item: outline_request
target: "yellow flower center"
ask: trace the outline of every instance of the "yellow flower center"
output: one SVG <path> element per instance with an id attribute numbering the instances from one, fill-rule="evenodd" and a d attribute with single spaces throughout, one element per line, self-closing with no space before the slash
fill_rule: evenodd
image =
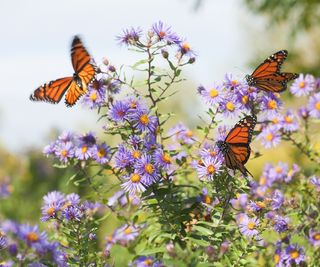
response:
<path id="1" fill-rule="evenodd" d="M 299 256 L 299 252 L 296 250 L 292 250 L 290 253 L 291 258 L 294 259 L 298 258 Z"/>
<path id="2" fill-rule="evenodd" d="M 100 158 L 104 157 L 106 153 L 105 149 L 101 148 L 100 147 L 97 153 L 98 157 Z"/>
<path id="3" fill-rule="evenodd" d="M 85 144 L 84 146 L 82 146 L 81 150 L 83 154 L 87 152 L 88 148 Z"/>
<path id="4" fill-rule="evenodd" d="M 124 233 L 127 235 L 131 233 L 132 233 L 132 231 L 131 227 L 129 227 L 125 229 Z"/>
<path id="5" fill-rule="evenodd" d="M 218 91 L 214 88 L 213 87 L 210 91 L 210 97 L 213 98 L 217 97 L 219 95 Z"/>
<path id="6" fill-rule="evenodd" d="M 320 111 L 320 101 L 315 104 L 315 108 Z"/>
<path id="7" fill-rule="evenodd" d="M 238 81 L 236 80 L 232 80 L 231 82 L 232 86 L 234 86 L 238 84 Z"/>
<path id="8" fill-rule="evenodd" d="M 275 254 L 274 257 L 274 261 L 277 265 L 279 263 L 280 259 L 280 255 L 279 254 Z"/>
<path id="9" fill-rule="evenodd" d="M 186 52 L 190 50 L 191 49 L 189 44 L 185 42 L 185 43 L 182 44 L 182 47 Z"/>
<path id="10" fill-rule="evenodd" d="M 265 185 L 267 181 L 267 180 L 265 176 L 262 176 L 259 181 L 260 186 L 261 185 Z"/>
<path id="11" fill-rule="evenodd" d="M 211 204 L 212 200 L 207 194 L 205 197 L 204 195 L 204 203 L 209 204 Z"/>
<path id="12" fill-rule="evenodd" d="M 265 138 L 267 141 L 272 141 L 274 137 L 275 136 L 271 133 L 268 133 Z"/>
<path id="13" fill-rule="evenodd" d="M 92 92 L 90 96 L 90 100 L 95 101 L 96 101 L 97 97 L 97 92 Z"/>
<path id="14" fill-rule="evenodd" d="M 131 101 L 129 105 L 131 109 L 135 109 L 137 106 L 137 102 L 136 101 L 132 101 L 132 103 Z"/>
<path id="15" fill-rule="evenodd" d="M 163 154 L 162 157 L 162 159 L 165 163 L 170 164 L 171 164 L 171 157 L 167 154 Z"/>
<path id="16" fill-rule="evenodd" d="M 269 104 L 267 105 L 269 109 L 276 109 L 277 107 L 277 102 L 275 100 L 271 100 L 267 103 Z"/>
<path id="17" fill-rule="evenodd" d="M 301 89 L 305 87 L 305 82 L 303 81 L 302 80 L 299 84 L 299 86 Z"/>
<path id="18" fill-rule="evenodd" d="M 145 125 L 147 125 L 149 122 L 149 118 L 147 114 L 144 114 L 140 116 L 140 122 Z"/>
<path id="19" fill-rule="evenodd" d="M 279 119 L 277 118 L 273 118 L 272 121 L 273 124 L 278 124 L 279 123 Z"/>
<path id="20" fill-rule="evenodd" d="M 135 159 L 139 159 L 141 156 L 141 152 L 137 150 L 133 151 L 132 155 Z"/>
<path id="21" fill-rule="evenodd" d="M 293 122 L 293 118 L 290 116 L 285 116 L 285 118 L 284 118 L 286 123 L 292 123 Z"/>
<path id="22" fill-rule="evenodd" d="M 247 104 L 249 99 L 250 98 L 246 95 L 242 97 L 242 102 L 243 104 Z"/>
<path id="23" fill-rule="evenodd" d="M 47 210 L 47 214 L 50 216 L 52 216 L 53 215 L 55 210 L 54 209 L 53 207 L 49 207 Z"/>
<path id="24" fill-rule="evenodd" d="M 211 154 L 209 155 L 213 157 L 217 155 L 217 152 L 213 150 L 212 150 L 208 153 Z"/>
<path id="25" fill-rule="evenodd" d="M 66 157 L 68 153 L 68 151 L 66 150 L 62 150 L 61 152 L 61 156 L 64 157 Z"/>
<path id="26" fill-rule="evenodd" d="M 135 173 L 131 175 L 131 181 L 134 183 L 136 183 L 140 182 L 141 178 L 141 176 L 137 173 Z"/>
<path id="27" fill-rule="evenodd" d="M 166 32 L 162 31 L 159 32 L 159 37 L 162 38 L 166 36 Z"/>
<path id="28" fill-rule="evenodd" d="M 153 262 L 151 259 L 147 259 L 144 261 L 144 265 L 145 264 L 148 266 L 152 266 Z"/>
<path id="29" fill-rule="evenodd" d="M 282 168 L 278 166 L 278 167 L 275 168 L 276 173 L 280 173 L 284 170 Z"/>
<path id="30" fill-rule="evenodd" d="M 320 233 L 317 233 L 313 235 L 312 238 L 317 241 L 319 241 L 320 239 Z"/>
<path id="31" fill-rule="evenodd" d="M 257 201 L 256 203 L 258 207 L 262 208 L 262 209 L 266 207 L 265 203 L 261 201 Z"/>
<path id="32" fill-rule="evenodd" d="M 39 237 L 37 233 L 33 232 L 29 232 L 27 235 L 27 240 L 31 242 L 37 242 L 39 239 Z"/>
<path id="33" fill-rule="evenodd" d="M 255 222 L 249 222 L 247 225 L 247 226 L 249 230 L 253 230 L 255 227 Z"/>
<path id="34" fill-rule="evenodd" d="M 152 174 L 154 172 L 154 168 L 152 164 L 148 163 L 147 163 L 144 168 L 145 170 L 148 174 Z"/>
<path id="35" fill-rule="evenodd" d="M 233 103 L 231 102 L 227 102 L 226 106 L 227 110 L 232 111 L 234 111 L 235 107 Z"/>
<path id="36" fill-rule="evenodd" d="M 193 136 L 193 132 L 190 130 L 189 130 L 185 132 L 186 137 L 192 138 L 191 137 Z"/>
<path id="37" fill-rule="evenodd" d="M 209 165 L 207 168 L 207 172 L 210 174 L 213 174 L 215 171 L 215 167 L 213 165 Z"/>

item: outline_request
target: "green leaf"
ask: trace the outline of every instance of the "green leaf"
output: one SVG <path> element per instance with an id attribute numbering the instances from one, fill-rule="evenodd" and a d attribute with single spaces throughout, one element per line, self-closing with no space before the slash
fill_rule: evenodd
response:
<path id="1" fill-rule="evenodd" d="M 193 229 L 203 234 L 204 235 L 213 235 L 213 231 L 210 230 L 206 228 L 201 226 L 196 225 L 192 227 L 194 228 Z"/>
<path id="2" fill-rule="evenodd" d="M 162 252 L 165 252 L 166 251 L 165 247 L 160 247 L 162 248 L 157 248 L 146 250 L 142 250 L 137 252 L 138 255 L 150 255 Z"/>
<path id="3" fill-rule="evenodd" d="M 141 65 L 145 64 L 149 61 L 146 59 L 142 60 L 141 60 L 135 63 L 132 67 L 134 69 Z"/>
<path id="4" fill-rule="evenodd" d="M 200 246 L 202 246 L 206 247 L 210 245 L 211 244 L 207 241 L 201 239 L 197 239 L 192 237 L 188 237 L 185 239 L 187 239 Z"/>

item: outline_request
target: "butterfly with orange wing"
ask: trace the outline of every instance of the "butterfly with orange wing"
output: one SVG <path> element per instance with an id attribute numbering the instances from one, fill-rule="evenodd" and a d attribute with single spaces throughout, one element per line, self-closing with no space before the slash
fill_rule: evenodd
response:
<path id="1" fill-rule="evenodd" d="M 240 120 L 230 131 L 224 141 L 217 141 L 217 145 L 219 149 L 222 153 L 224 157 L 225 161 L 225 165 L 229 168 L 234 170 L 238 169 L 246 177 L 249 172 L 244 165 L 248 160 L 250 156 L 251 151 L 250 147 L 250 143 L 252 138 L 252 134 L 257 121 L 256 116 L 252 115 L 253 116 L 247 116 Z"/>
<path id="2" fill-rule="evenodd" d="M 29 98 L 33 101 L 44 101 L 56 104 L 61 101 L 60 100 L 66 92 L 65 100 L 65 104 L 70 107 L 74 105 L 80 97 L 86 93 L 88 85 L 94 78 L 96 71 L 95 66 L 91 62 L 91 58 L 79 37 L 75 36 L 72 43 L 71 48 L 71 57 L 74 73 L 72 77 L 66 77 L 51 81 L 37 88 L 34 92 Z"/>
<path id="3" fill-rule="evenodd" d="M 261 64 L 257 67 L 251 75 L 246 75 L 246 80 L 249 86 L 253 86 L 261 90 L 268 92 L 272 92 L 277 93 L 281 92 L 285 90 L 289 81 L 297 78 L 298 74 L 295 73 L 281 72 L 280 71 L 281 66 L 287 57 L 288 53 L 287 50 L 281 50 L 272 55 L 268 58 Z"/>

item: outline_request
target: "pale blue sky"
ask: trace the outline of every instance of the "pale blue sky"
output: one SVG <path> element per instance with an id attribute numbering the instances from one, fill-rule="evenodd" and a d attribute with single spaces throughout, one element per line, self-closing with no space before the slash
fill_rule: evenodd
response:
<path id="1" fill-rule="evenodd" d="M 52 127 L 63 129 L 84 131 L 96 128 L 96 118 L 93 113 L 79 106 L 70 109 L 65 107 L 63 102 L 57 105 L 52 105 L 45 103 L 36 103 L 29 101 L 29 95 L 33 90 L 44 82 L 72 74 L 72 69 L 70 59 L 70 43 L 74 34 L 81 34 L 87 48 L 96 61 L 100 62 L 103 57 L 108 57 L 112 63 L 116 65 L 132 63 L 135 58 L 130 56 L 126 49 L 117 45 L 115 38 L 124 28 L 132 26 L 141 26 L 146 29 L 155 21 L 161 20 L 170 25 L 180 35 L 185 36 L 198 55 L 197 63 L 187 69 L 188 76 L 197 84 L 209 84 L 215 80 L 221 80 L 225 72 L 231 72 L 242 75 L 246 70 L 246 65 L 250 57 L 250 48 L 252 41 L 248 36 L 250 21 L 242 1 L 236 0 L 221 1 L 215 0 L 206 1 L 199 11 L 193 12 L 192 8 L 194 1 L 172 0 L 125 0 L 109 1 L 59 0 L 51 1 L 35 0 L 31 1 L 17 0 L 6 1 L 0 0 L 0 34 L 1 38 L 0 61 L 0 90 L 1 94 L 0 107 L 0 140 L 1 144 L 16 151 L 20 149 L 34 145 L 43 145 L 47 134 Z"/>

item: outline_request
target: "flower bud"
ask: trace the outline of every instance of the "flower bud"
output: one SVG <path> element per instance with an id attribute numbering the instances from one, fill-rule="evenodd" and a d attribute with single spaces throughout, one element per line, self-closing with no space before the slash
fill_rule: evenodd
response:
<path id="1" fill-rule="evenodd" d="M 163 58 L 167 59 L 169 56 L 169 54 L 167 50 L 163 49 L 162 48 L 161 53 L 163 57 Z"/>
<path id="2" fill-rule="evenodd" d="M 107 58 L 103 58 L 103 61 L 102 61 L 104 65 L 108 66 L 109 64 L 109 60 Z"/>

